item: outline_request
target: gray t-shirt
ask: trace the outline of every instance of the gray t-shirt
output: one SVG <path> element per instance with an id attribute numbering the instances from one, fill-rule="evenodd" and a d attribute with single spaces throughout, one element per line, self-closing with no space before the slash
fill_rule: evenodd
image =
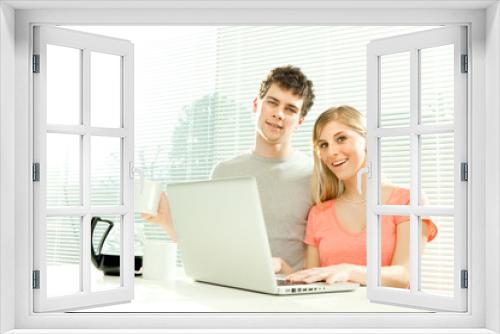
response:
<path id="1" fill-rule="evenodd" d="M 216 165 L 212 173 L 212 178 L 219 178 L 243 176 L 252 176 L 256 178 L 270 245 L 272 256 L 283 258 L 294 270 L 302 269 L 305 246 L 303 241 L 304 237 L 307 215 L 312 203 L 310 192 L 310 181 L 312 170 L 312 159 L 301 152 L 296 151 L 288 157 L 276 159 L 258 156 L 252 153 L 244 154 L 222 162 Z"/>

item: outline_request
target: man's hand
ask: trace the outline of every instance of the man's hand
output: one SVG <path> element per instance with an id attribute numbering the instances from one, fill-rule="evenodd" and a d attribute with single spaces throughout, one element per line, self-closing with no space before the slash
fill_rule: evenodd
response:
<path id="1" fill-rule="evenodd" d="M 293 271 L 289 265 L 281 258 L 277 257 L 273 257 L 272 260 L 273 270 L 274 274 L 285 274 L 287 275 L 293 272 Z"/>
<path id="2" fill-rule="evenodd" d="M 279 274 L 282 268 L 282 261 L 284 261 L 280 258 L 274 257 L 272 258 L 273 272 L 275 274 Z"/>
<path id="3" fill-rule="evenodd" d="M 157 215 L 153 215 L 149 214 L 141 213 L 141 218 L 148 222 L 158 224 L 168 233 L 172 241 L 175 241 L 176 239 L 175 231 L 172 222 L 171 213 L 167 196 L 166 196 L 165 192 L 161 192 L 159 205 L 158 208 Z"/>

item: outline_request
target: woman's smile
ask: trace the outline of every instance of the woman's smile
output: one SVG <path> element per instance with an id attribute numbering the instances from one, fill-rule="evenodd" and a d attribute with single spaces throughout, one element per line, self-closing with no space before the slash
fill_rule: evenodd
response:
<path id="1" fill-rule="evenodd" d="M 323 128 L 319 136 L 318 145 L 320 157 L 324 165 L 328 167 L 339 179 L 345 181 L 356 176 L 357 171 L 361 168 L 366 157 L 365 149 L 366 143 L 365 138 L 347 126 L 337 121 L 331 121 Z"/>
<path id="2" fill-rule="evenodd" d="M 340 159 L 342 160 L 337 160 L 335 161 L 331 164 L 333 168 L 336 168 L 344 165 L 348 160 L 349 159 Z"/>

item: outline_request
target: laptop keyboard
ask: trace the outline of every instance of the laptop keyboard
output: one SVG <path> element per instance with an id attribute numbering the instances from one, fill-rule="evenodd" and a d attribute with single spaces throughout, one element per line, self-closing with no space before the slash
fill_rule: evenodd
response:
<path id="1" fill-rule="evenodd" d="M 303 285 L 306 283 L 300 282 L 293 282 L 282 279 L 277 279 L 276 282 L 278 286 L 290 286 L 299 285 Z"/>

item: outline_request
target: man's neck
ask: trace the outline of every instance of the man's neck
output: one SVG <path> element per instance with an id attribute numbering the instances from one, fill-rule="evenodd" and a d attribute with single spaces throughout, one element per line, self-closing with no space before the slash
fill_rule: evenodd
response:
<path id="1" fill-rule="evenodd" d="M 289 156 L 293 151 L 291 143 L 287 143 L 273 144 L 267 142 L 262 138 L 258 134 L 257 136 L 254 148 L 254 153 L 258 156 L 269 158 L 283 158 Z"/>

